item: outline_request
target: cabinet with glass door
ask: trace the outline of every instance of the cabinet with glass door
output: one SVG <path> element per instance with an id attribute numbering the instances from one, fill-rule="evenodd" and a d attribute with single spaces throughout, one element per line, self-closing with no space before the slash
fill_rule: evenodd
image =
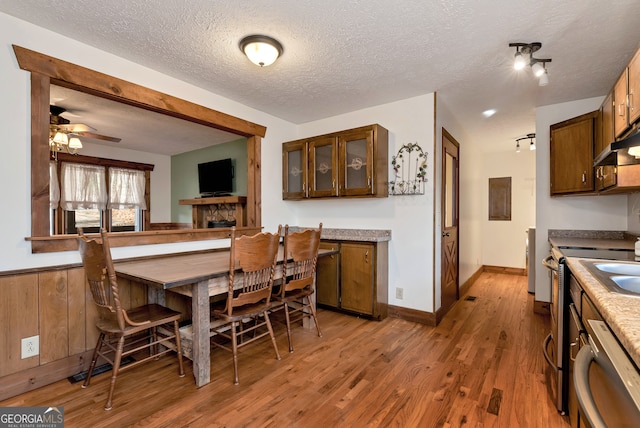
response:
<path id="1" fill-rule="evenodd" d="M 325 198 L 332 197 L 388 197 L 388 131 L 379 125 L 367 126 L 309 138 L 283 143 L 283 199 Z"/>

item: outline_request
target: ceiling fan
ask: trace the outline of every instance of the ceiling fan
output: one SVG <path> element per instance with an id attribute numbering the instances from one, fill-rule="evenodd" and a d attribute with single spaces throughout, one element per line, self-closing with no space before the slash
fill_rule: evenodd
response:
<path id="1" fill-rule="evenodd" d="M 52 138 L 59 132 L 69 135 L 97 139 L 116 143 L 121 141 L 121 138 L 102 135 L 94 132 L 97 130 L 87 125 L 79 123 L 71 123 L 71 121 L 61 116 L 61 115 L 67 111 L 65 108 L 58 106 L 50 105 L 50 127 Z"/>

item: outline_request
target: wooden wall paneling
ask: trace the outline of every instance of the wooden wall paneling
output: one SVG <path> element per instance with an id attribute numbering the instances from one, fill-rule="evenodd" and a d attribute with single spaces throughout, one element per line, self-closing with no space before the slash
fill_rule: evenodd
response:
<path id="1" fill-rule="evenodd" d="M 192 317 L 192 311 L 191 298 L 187 296 L 181 295 L 177 293 L 166 291 L 165 294 L 165 302 L 166 306 L 174 310 L 181 312 L 182 316 L 180 322 L 186 321 L 190 321 Z"/>
<path id="2" fill-rule="evenodd" d="M 129 282 L 130 296 L 130 308 L 141 306 L 147 304 L 148 299 L 147 298 L 147 287 L 146 285 L 134 282 Z"/>
<path id="3" fill-rule="evenodd" d="M 88 345 L 86 342 L 86 332 L 87 328 L 86 321 L 86 306 L 92 302 L 86 302 L 85 285 L 86 280 L 83 268 L 76 268 L 67 270 L 68 303 L 67 307 L 68 313 L 69 345 L 69 355 L 73 355 L 84 352 L 89 348 L 93 348 L 93 343 Z"/>
<path id="4" fill-rule="evenodd" d="M 69 356 L 69 333 L 67 288 L 67 270 L 61 271 L 54 271 L 39 273 L 38 278 L 40 326 L 40 365 L 45 364 Z"/>
<path id="5" fill-rule="evenodd" d="M 118 278 L 118 285 L 120 297 L 121 304 L 124 309 L 129 309 L 133 307 L 131 303 L 131 282 L 130 280 Z"/>
<path id="6" fill-rule="evenodd" d="M 0 325 L 2 329 L 0 336 L 0 377 L 39 365 L 39 356 L 21 359 L 21 339 L 39 334 L 38 329 L 38 278 L 36 274 L 28 274 L 16 276 L 0 278 Z"/>

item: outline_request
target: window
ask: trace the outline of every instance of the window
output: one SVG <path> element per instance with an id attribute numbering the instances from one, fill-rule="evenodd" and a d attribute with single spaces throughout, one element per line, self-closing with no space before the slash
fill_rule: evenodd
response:
<path id="1" fill-rule="evenodd" d="M 51 229 L 53 234 L 75 234 L 80 227 L 87 232 L 98 232 L 102 227 L 112 232 L 125 231 L 143 231 L 144 213 L 148 206 L 148 191 L 147 186 L 149 170 L 148 165 L 128 163 L 135 168 L 126 168 L 119 165 L 123 162 L 104 159 L 75 156 L 50 164 L 50 183 Z"/>

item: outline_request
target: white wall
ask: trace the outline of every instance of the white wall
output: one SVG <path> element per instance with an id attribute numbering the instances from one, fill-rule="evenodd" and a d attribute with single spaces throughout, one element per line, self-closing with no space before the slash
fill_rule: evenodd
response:
<path id="1" fill-rule="evenodd" d="M 526 264 L 526 230 L 531 226 L 535 226 L 535 217 L 536 195 L 535 189 L 536 163 L 536 152 L 528 150 L 528 143 L 524 146 L 520 153 L 515 153 L 515 141 L 512 150 L 507 152 L 484 154 L 482 196 L 482 205 L 483 235 L 483 265 L 519 268 L 524 269 Z M 512 177 L 511 221 L 488 221 L 488 179 L 499 177 Z"/>
<path id="2" fill-rule="evenodd" d="M 323 221 L 323 227 L 338 228 L 390 229 L 393 233 L 389 246 L 389 304 L 430 312 L 434 310 L 433 291 L 433 196 L 434 93 L 422 96 L 365 109 L 321 120 L 300 125 L 297 138 L 303 138 L 376 123 L 389 130 L 389 162 L 402 145 L 416 141 L 427 153 L 427 181 L 425 195 L 403 196 L 393 196 L 377 199 L 339 199 L 296 201 L 281 201 L 280 188 L 274 189 L 273 195 L 264 197 L 263 201 L 276 198 L 288 211 L 293 212 L 298 225 L 313 226 Z M 403 300 L 395 300 L 395 287 L 403 287 Z M 264 212 L 268 210 L 263 203 Z"/>
<path id="3" fill-rule="evenodd" d="M 459 144 L 460 181 L 459 210 L 459 286 L 465 283 L 482 265 L 482 235 L 481 220 L 482 216 L 481 193 L 482 155 L 480 149 L 471 136 L 466 133 L 463 126 L 457 121 L 452 112 L 440 97 L 436 97 L 436 113 L 435 144 L 437 151 L 437 159 L 442 159 L 442 129 L 444 128 Z M 441 290 L 441 241 L 440 237 L 442 212 L 441 205 L 441 179 L 442 171 L 441 162 L 437 160 L 436 165 L 435 205 L 434 220 L 436 257 L 435 262 L 435 272 L 436 284 L 435 288 L 437 307 L 440 308 Z"/>
<path id="4" fill-rule="evenodd" d="M 623 231 L 627 230 L 627 195 L 550 197 L 550 165 L 549 126 L 554 124 L 598 109 L 604 96 L 542 107 L 536 109 L 536 141 L 537 145 L 536 156 L 536 247 L 535 260 L 540 261 L 549 254 L 548 229 L 593 230 L 606 230 Z M 539 301 L 550 301 L 549 279 L 545 268 L 537 261 L 536 265 L 536 283 L 535 298 Z"/>
<path id="5" fill-rule="evenodd" d="M 640 235 L 640 193 L 635 193 L 628 195 L 627 200 L 628 210 L 627 227 L 627 231 L 634 234 Z"/>

